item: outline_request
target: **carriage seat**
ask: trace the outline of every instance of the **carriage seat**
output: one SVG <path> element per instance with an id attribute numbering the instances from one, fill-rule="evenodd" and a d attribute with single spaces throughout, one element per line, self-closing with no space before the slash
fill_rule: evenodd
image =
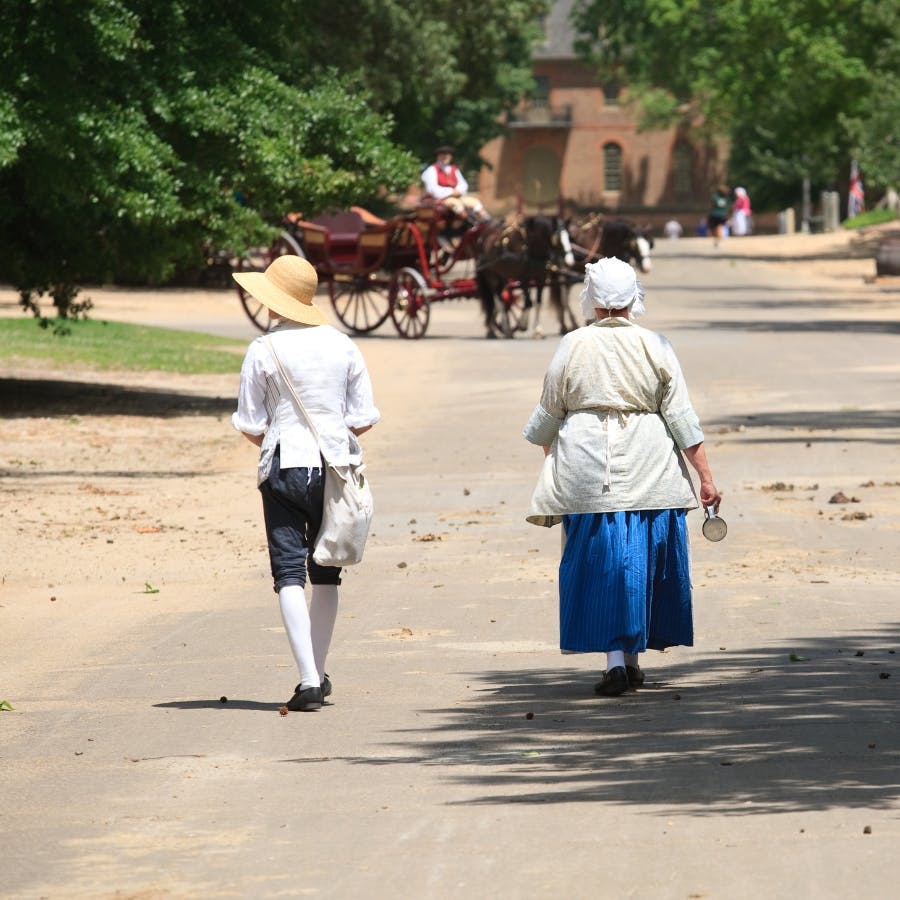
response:
<path id="1" fill-rule="evenodd" d="M 300 232 L 302 245 L 310 261 L 316 266 L 323 265 L 327 268 L 350 266 L 356 258 L 361 234 L 367 229 L 363 219 L 358 213 L 351 211 L 342 211 L 336 213 L 324 214 L 307 221 L 298 213 L 290 213 L 285 217 L 296 231 Z"/>
<path id="2" fill-rule="evenodd" d="M 365 223 L 359 213 L 351 211 L 343 211 L 319 216 L 312 218 L 312 223 L 327 230 L 329 237 L 329 250 L 335 261 L 344 258 L 355 258 L 360 235 L 365 229 Z"/>

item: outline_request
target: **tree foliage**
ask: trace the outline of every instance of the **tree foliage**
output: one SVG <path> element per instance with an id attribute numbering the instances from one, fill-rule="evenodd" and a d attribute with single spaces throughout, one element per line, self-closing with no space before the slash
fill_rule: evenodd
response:
<path id="1" fill-rule="evenodd" d="M 900 14 L 896 5 L 871 0 L 618 0 L 578 0 L 575 10 L 580 52 L 602 69 L 624 74 L 633 94 L 647 99 L 657 119 L 681 117 L 694 125 L 731 138 L 730 174 L 734 180 L 755 186 L 755 198 L 772 202 L 794 201 L 800 180 L 807 175 L 818 187 L 834 187 L 845 180 L 851 157 L 857 156 L 869 185 L 888 185 L 899 177 L 896 123 L 900 98 Z"/>
<path id="2" fill-rule="evenodd" d="M 8 0 L 0 6 L 0 276 L 20 290 L 26 306 L 48 291 L 63 316 L 79 310 L 73 301 L 79 285 L 117 279 L 160 281 L 177 269 L 194 265 L 212 248 L 240 252 L 252 245 L 267 242 L 285 211 L 317 212 L 367 201 L 385 191 L 399 191 L 418 179 L 421 155 L 437 141 L 470 142 L 476 149 L 497 126 L 498 112 L 524 89 L 529 60 L 530 18 L 542 2 L 435 2 L 424 6 L 416 0 L 360 0 L 351 16 L 320 0 L 270 0 L 266 3 L 194 0 Z"/>
<path id="3" fill-rule="evenodd" d="M 315 43 L 299 37 L 292 55 L 309 78 L 318 79 L 324 66 L 333 65 L 370 93 L 376 108 L 391 115 L 394 140 L 414 151 L 422 163 L 430 160 L 435 145 L 453 143 L 459 164 L 475 168 L 481 146 L 501 132 L 501 113 L 516 104 L 533 86 L 531 65 L 533 42 L 540 37 L 539 16 L 551 5 L 549 0 L 358 0 L 353 5 L 353 15 L 341 18 L 339 27 L 335 27 L 334 4 L 328 0 L 305 0 L 303 7 L 308 30 L 317 35 Z"/>

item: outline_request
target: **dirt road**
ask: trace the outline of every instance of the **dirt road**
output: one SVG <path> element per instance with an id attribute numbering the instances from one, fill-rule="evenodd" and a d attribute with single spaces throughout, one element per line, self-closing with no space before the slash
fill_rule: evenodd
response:
<path id="1" fill-rule="evenodd" d="M 316 714 L 277 715 L 296 680 L 268 576 L 252 449 L 229 426 L 238 375 L 180 380 L 158 375 L 96 375 L 0 365 L 0 516 L 0 697 L 15 708 L 1 713 L 0 896 L 14 898 L 327 897 L 716 898 L 890 896 L 900 876 L 900 684 L 898 615 L 900 292 L 890 283 L 866 283 L 872 259 L 845 259 L 845 236 L 734 239 L 720 248 L 696 239 L 658 244 L 643 324 L 669 335 L 679 353 L 703 426 L 730 533 L 721 545 L 702 541 L 699 512 L 692 514 L 697 644 L 646 657 L 648 688 L 615 700 L 598 700 L 591 692 L 603 659 L 558 654 L 554 574 L 560 534 L 522 521 L 541 455 L 520 437 L 556 340 L 484 341 L 473 301 L 435 306 L 429 338 L 410 343 L 384 331 L 361 341 L 384 419 L 364 440 L 378 508 L 365 564 L 346 574 L 331 664 L 333 703 Z M 96 315 L 251 337 L 253 332 L 230 293 L 96 292 Z M 0 294 L 0 310 L 12 314 L 9 292 Z M 56 381 L 41 393 L 26 380 Z"/>

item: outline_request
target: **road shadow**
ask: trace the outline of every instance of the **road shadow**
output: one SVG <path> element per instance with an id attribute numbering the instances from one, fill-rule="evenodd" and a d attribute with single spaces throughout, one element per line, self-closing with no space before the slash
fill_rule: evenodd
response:
<path id="1" fill-rule="evenodd" d="M 719 417 L 710 419 L 704 422 L 705 427 L 712 433 L 721 428 L 732 430 L 742 427 L 766 428 L 838 432 L 863 429 L 894 429 L 900 427 L 900 410 L 832 410 L 796 410 L 781 412 L 763 412 Z M 810 435 L 805 433 L 796 440 L 810 440 Z M 818 434 L 815 439 L 820 440 Z"/>
<path id="2" fill-rule="evenodd" d="M 221 699 L 207 699 L 172 701 L 154 704 L 153 708 L 168 709 L 176 709 L 188 711 L 206 709 L 253 711 L 263 711 L 267 712 L 278 711 L 284 704 L 241 699 L 228 698 L 224 703 Z"/>
<path id="3" fill-rule="evenodd" d="M 843 808 L 886 809 L 900 800 L 900 673 L 894 651 L 900 644 L 900 629 L 896 625 L 870 631 L 825 638 L 800 636 L 781 645 L 712 653 L 692 663 L 664 665 L 648 670 L 647 687 L 614 699 L 594 697 L 591 676 L 582 671 L 536 669 L 496 670 L 466 675 L 474 689 L 471 700 L 451 707 L 420 711 L 431 723 L 400 733 L 383 757 L 350 759 L 360 765 L 439 766 L 450 780 L 476 793 L 451 805 L 610 802 L 660 807 L 698 815 L 749 815 Z"/>
<path id="4" fill-rule="evenodd" d="M 77 415 L 119 415 L 162 418 L 190 416 L 231 414 L 235 410 L 236 399 L 232 397 L 218 397 L 184 393 L 174 391 L 110 384 L 99 384 L 70 380 L 0 378 L 0 416 L 11 418 L 34 417 L 63 417 Z"/>
<path id="5" fill-rule="evenodd" d="M 889 320 L 835 319 L 821 320 L 789 320 L 753 319 L 740 321 L 728 320 L 709 320 L 700 325 L 695 323 L 685 327 L 713 331 L 740 331 L 760 333 L 784 333 L 789 332 L 810 333 L 815 332 L 828 333 L 839 332 L 849 336 L 863 334 L 874 334 L 893 335 L 900 334 L 900 322 Z"/>

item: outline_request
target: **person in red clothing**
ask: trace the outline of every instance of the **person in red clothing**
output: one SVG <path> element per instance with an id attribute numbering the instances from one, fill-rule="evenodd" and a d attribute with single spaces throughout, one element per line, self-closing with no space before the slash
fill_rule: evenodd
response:
<path id="1" fill-rule="evenodd" d="M 480 199 L 475 195 L 468 193 L 468 184 L 459 168 L 452 163 L 453 147 L 445 145 L 437 148 L 435 152 L 436 160 L 423 171 L 422 178 L 426 196 L 440 202 L 460 218 L 466 218 L 476 221 L 482 221 L 490 219 Z"/>
<path id="2" fill-rule="evenodd" d="M 742 236 L 750 233 L 752 225 L 752 212 L 750 200 L 748 193 L 744 187 L 736 187 L 734 193 L 735 194 L 731 212 L 732 234 L 736 236 Z"/>

